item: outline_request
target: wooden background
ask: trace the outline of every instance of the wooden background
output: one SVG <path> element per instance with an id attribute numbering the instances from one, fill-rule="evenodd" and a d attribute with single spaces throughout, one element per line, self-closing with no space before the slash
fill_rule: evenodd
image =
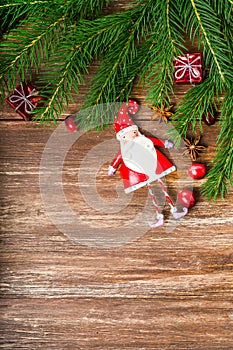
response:
<path id="1" fill-rule="evenodd" d="M 71 213 L 66 212 L 64 225 L 72 223 L 72 212 L 77 216 L 76 230 L 83 220 L 89 228 L 90 242 L 71 239 L 54 224 L 41 196 L 41 176 L 47 172 L 51 175 L 51 200 L 55 205 L 49 208 L 57 218 L 65 218 L 59 196 L 54 190 L 53 183 L 56 178 L 56 159 L 67 146 L 64 137 L 58 144 L 58 151 L 51 147 L 48 169 L 41 169 L 41 162 L 47 142 L 55 130 L 48 127 L 38 127 L 31 122 L 26 122 L 5 103 L 0 109 L 1 183 L 1 349 L 133 349 L 233 349 L 233 299 L 232 204 L 233 192 L 223 200 L 213 203 L 200 196 L 199 189 L 204 180 L 194 181 L 194 189 L 198 200 L 196 205 L 180 223 L 168 233 L 167 229 L 169 221 L 167 205 L 165 209 L 166 226 L 158 229 L 147 229 L 136 239 L 117 246 L 107 246 L 98 235 L 101 230 L 122 228 L 118 234 L 119 242 L 127 238 L 127 230 L 122 226 L 143 209 L 147 195 L 146 189 L 140 189 L 123 210 L 116 213 L 102 214 L 86 203 L 79 186 L 84 185 L 83 190 L 89 188 L 88 176 L 96 170 L 94 165 L 87 170 L 87 184 L 78 184 L 78 174 L 92 148 L 116 137 L 112 125 L 108 130 L 88 133 L 76 141 L 67 153 L 63 166 L 61 183 Z M 114 155 L 107 153 L 98 172 L 95 185 L 100 197 L 112 201 L 116 199 L 115 185 L 120 181 L 118 173 L 113 179 L 107 177 L 107 168 Z M 206 164 L 213 158 L 218 128 L 217 123 L 210 127 L 204 126 L 202 143 L 208 145 L 207 151 L 198 159 Z M 177 190 L 176 185 L 177 179 L 170 176 L 167 181 L 169 190 L 175 199 Z M 82 94 L 63 116 L 78 110 L 82 99 Z M 176 86 L 177 102 L 187 90 L 187 85 Z M 143 106 L 145 100 L 142 91 L 136 89 L 132 97 L 137 97 Z M 148 128 L 152 125 L 148 118 L 147 122 Z M 85 93 L 86 86 L 80 92 Z"/>

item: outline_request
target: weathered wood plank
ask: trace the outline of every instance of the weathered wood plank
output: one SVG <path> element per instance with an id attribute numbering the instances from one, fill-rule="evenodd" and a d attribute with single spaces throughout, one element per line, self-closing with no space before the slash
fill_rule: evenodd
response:
<path id="1" fill-rule="evenodd" d="M 196 205 L 176 228 L 169 232 L 164 228 L 148 230 L 135 240 L 118 247 L 94 247 L 72 241 L 51 222 L 41 197 L 40 188 L 40 164 L 45 146 L 53 131 L 48 127 L 39 128 L 23 121 L 1 121 L 1 216 L 1 309 L 1 348 L 6 349 L 200 349 L 229 349 L 233 347 L 232 333 L 233 319 L 232 294 L 233 290 L 232 257 L 232 191 L 225 200 L 213 203 L 200 196 Z M 62 172 L 63 189 L 70 208 L 90 224 L 93 232 L 99 227 L 107 227 L 113 231 L 117 225 L 124 225 L 132 215 L 143 209 L 147 194 L 145 188 L 138 191 L 123 211 L 112 214 L 97 212 L 86 203 L 77 180 L 82 162 L 92 149 L 105 141 L 115 138 L 114 130 L 111 128 L 102 132 L 92 132 L 82 136 L 67 153 Z M 108 162 L 105 158 L 96 178 L 96 187 L 103 198 L 112 200 L 116 199 L 115 185 L 120 179 L 118 175 L 114 178 L 108 178 L 106 174 Z M 203 141 L 209 146 L 208 151 L 200 159 L 205 162 L 211 159 L 215 151 L 216 126 L 204 128 Z M 175 197 L 177 190 L 174 177 L 169 177 L 167 183 Z M 58 154 L 53 149 L 48 166 L 52 171 Z M 202 181 L 195 181 L 194 186 L 198 192 Z M 169 212 L 167 206 L 165 210 L 167 224 Z M 107 156 L 111 162 L 113 156 L 111 152 Z M 67 215 L 67 225 L 71 218 Z M 54 208 L 59 211 L 59 204 Z"/>
<path id="2" fill-rule="evenodd" d="M 113 127 L 101 132 L 90 132 L 77 139 L 66 153 L 60 179 L 57 173 L 59 154 L 67 147 L 66 138 L 57 139 L 57 150 L 51 147 L 46 169 L 40 167 L 45 148 L 55 128 L 37 126 L 30 122 L 25 122 L 9 105 L 0 105 L 0 147 L 1 255 L 1 334 L 0 349 L 104 349 L 108 350 L 131 349 L 157 349 L 228 350 L 233 348 L 232 330 L 233 326 L 233 259 L 232 242 L 233 224 L 232 205 L 233 191 L 223 200 L 208 202 L 200 194 L 200 186 L 205 180 L 191 182 L 183 168 L 175 175 L 167 176 L 167 187 L 175 200 L 177 193 L 179 179 L 181 185 L 193 185 L 198 199 L 197 204 L 177 226 L 169 217 L 169 207 L 164 207 L 166 226 L 155 230 L 147 228 L 138 236 L 132 236 L 128 243 L 106 248 L 106 234 L 101 237 L 101 231 L 108 229 L 113 235 L 116 228 L 121 228 L 114 237 L 120 241 L 130 232 L 124 225 L 144 209 L 148 193 L 144 188 L 137 191 L 124 208 L 123 203 L 126 199 L 120 190 L 116 194 L 116 187 L 121 181 L 118 173 L 112 178 L 107 177 L 107 168 L 118 148 Z M 202 143 L 208 146 L 207 151 L 198 159 L 207 164 L 215 154 L 218 124 L 210 127 L 203 126 Z M 80 96 L 74 95 L 74 101 L 62 116 L 61 120 L 79 110 L 96 66 L 94 66 L 80 90 Z M 73 240 L 53 223 L 49 211 L 65 221 L 62 227 L 73 225 L 77 239 Z M 96 210 L 97 202 L 92 208 L 87 201 L 86 193 L 94 189 L 98 192 L 94 199 L 110 200 L 104 210 Z M 158 128 L 148 115 L 138 120 L 139 125 L 150 132 L 156 132 Z M 172 102 L 177 104 L 191 86 L 177 84 Z M 138 99 L 142 106 L 146 106 L 144 90 L 137 86 L 130 97 Z M 41 184 L 47 180 L 47 192 L 54 206 L 44 204 L 41 194 Z M 61 197 L 57 191 L 61 186 L 70 211 L 63 210 Z M 108 147 L 91 154 L 92 150 L 108 140 Z M 98 156 L 101 164 L 95 178 L 90 176 L 96 169 Z M 89 228 L 84 233 L 89 239 L 82 239 L 83 221 Z M 127 6 L 126 0 L 117 3 L 117 8 Z M 152 207 L 148 209 L 149 217 L 154 215 Z M 72 211 L 78 220 L 71 221 Z M 113 212 L 117 207 L 122 205 L 123 209 Z M 48 180 L 47 173 L 51 178 L 51 189 Z M 81 169 L 84 177 L 79 182 Z"/>
<path id="3" fill-rule="evenodd" d="M 12 348 L 12 345 L 21 344 L 20 348 L 28 349 L 32 348 L 61 349 L 175 349 L 228 349 L 232 347 L 231 326 L 232 310 L 229 302 L 221 301 L 214 302 L 205 300 L 193 301 L 191 305 L 189 300 L 179 301 L 165 300 L 137 299 L 130 300 L 126 299 L 83 299 L 71 298 L 67 300 L 38 300 L 36 306 L 34 301 L 22 299 L 14 302 L 13 307 L 10 300 L 4 302 L 4 306 L 8 311 L 5 317 L 5 328 L 13 329 L 17 326 L 14 332 L 10 331 L 7 335 L 9 341 L 5 344 L 5 348 Z M 24 310 L 20 307 L 24 303 Z M 224 311 L 229 308 L 229 313 Z"/>

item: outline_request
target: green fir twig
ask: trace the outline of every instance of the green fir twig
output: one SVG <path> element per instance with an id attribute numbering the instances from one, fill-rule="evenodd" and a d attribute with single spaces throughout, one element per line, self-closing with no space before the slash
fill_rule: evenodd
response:
<path id="1" fill-rule="evenodd" d="M 232 99 L 233 89 L 231 88 L 226 94 L 223 101 L 221 113 L 220 118 L 220 131 L 217 140 L 217 147 L 216 154 L 214 158 L 210 164 L 210 169 L 207 176 L 207 180 L 202 188 L 202 193 L 208 197 L 208 199 L 212 199 L 216 201 L 219 195 L 223 198 L 229 190 L 229 189 L 233 187 L 233 110 L 231 105 Z"/>

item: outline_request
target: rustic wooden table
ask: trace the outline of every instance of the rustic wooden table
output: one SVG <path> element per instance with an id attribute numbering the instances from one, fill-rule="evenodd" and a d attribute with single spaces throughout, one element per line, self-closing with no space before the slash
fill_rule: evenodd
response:
<path id="1" fill-rule="evenodd" d="M 166 224 L 162 228 L 150 229 L 143 222 L 147 214 L 151 215 L 153 208 L 146 209 L 147 191 L 143 187 L 127 200 L 120 185 L 119 173 L 112 178 L 107 177 L 107 169 L 118 147 L 113 127 L 100 132 L 95 131 L 81 135 L 67 133 L 62 122 L 57 129 L 43 126 L 39 127 L 32 122 L 26 122 L 5 103 L 0 109 L 1 213 L 1 349 L 44 349 L 69 350 L 84 349 L 118 350 L 127 349 L 157 349 L 228 350 L 233 349 L 233 251 L 232 247 L 233 227 L 232 203 L 233 191 L 223 200 L 209 202 L 200 195 L 199 189 L 204 180 L 197 180 L 192 183 L 197 197 L 197 203 L 179 223 L 170 220 L 168 206 L 164 207 Z M 211 126 L 203 126 L 202 143 L 208 146 L 207 151 L 198 159 L 207 164 L 214 156 L 218 131 L 218 124 Z M 167 184 L 172 196 L 176 197 L 179 178 L 175 175 L 167 176 Z M 188 86 L 176 86 L 176 104 L 185 93 Z M 81 101 L 78 97 L 64 116 L 75 112 L 81 107 Z M 147 117 L 140 122 L 150 131 L 154 129 L 154 123 Z M 143 91 L 136 90 L 134 96 L 143 104 L 144 100 Z M 187 174 L 183 172 L 180 181 L 181 185 L 185 185 Z M 136 218 L 142 211 L 144 216 L 135 224 Z M 126 6 L 128 2 L 122 0 L 118 5 Z M 85 93 L 87 88 L 83 86 L 80 94 Z"/>
<path id="2" fill-rule="evenodd" d="M 128 221 L 144 208 L 147 195 L 146 189 L 138 190 L 123 210 L 117 211 L 117 201 L 122 205 L 122 197 L 117 198 L 115 187 L 120 180 L 119 175 L 108 179 L 107 167 L 114 155 L 115 135 L 112 127 L 101 132 L 94 131 L 79 137 L 66 133 L 68 139 L 74 137 L 73 141 L 66 143 L 65 129 L 59 126 L 60 133 L 55 138 L 55 142 L 49 143 L 55 130 L 48 127 L 38 127 L 31 122 L 26 122 L 12 110 L 11 106 L 5 105 L 1 107 L 1 222 L 1 348 L 6 349 L 192 349 L 233 349 L 233 325 L 232 222 L 232 192 L 223 200 L 213 203 L 198 195 L 197 204 L 179 224 L 168 231 L 168 208 L 165 206 L 166 226 L 158 229 L 144 229 L 138 233 L 124 226 Z M 218 130 L 218 124 L 203 129 L 203 143 L 208 144 L 208 151 L 199 159 L 205 163 L 211 160 L 215 151 L 215 141 Z M 96 191 L 94 199 L 109 200 L 109 209 L 97 210 L 90 193 L 93 187 Z M 107 140 L 113 148 L 110 153 L 100 148 L 103 159 L 96 161 L 95 150 Z M 176 194 L 175 180 L 172 176 L 166 181 L 172 193 Z M 193 185 L 197 193 L 203 180 L 195 180 Z M 93 174 L 98 163 L 102 164 L 93 180 Z M 65 151 L 64 162 L 58 156 Z M 66 227 L 75 231 L 67 235 Z M 70 113 L 79 106 L 71 106 Z M 111 201 L 115 201 L 115 208 L 111 208 Z M 112 232 L 114 236 L 113 242 L 109 240 Z M 127 243 L 128 233 L 132 235 Z"/>

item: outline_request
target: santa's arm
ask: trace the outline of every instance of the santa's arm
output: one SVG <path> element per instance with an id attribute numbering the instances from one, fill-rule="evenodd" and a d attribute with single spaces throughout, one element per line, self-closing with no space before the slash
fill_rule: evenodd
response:
<path id="1" fill-rule="evenodd" d="M 108 169 L 108 175 L 110 176 L 114 174 L 117 169 L 117 168 L 122 161 L 122 157 L 121 152 L 120 150 L 116 155 Z"/>
<path id="2" fill-rule="evenodd" d="M 159 146 L 167 148 L 173 148 L 174 146 L 173 142 L 168 140 L 164 140 L 153 137 L 148 137 L 153 143 L 155 146 Z"/>

